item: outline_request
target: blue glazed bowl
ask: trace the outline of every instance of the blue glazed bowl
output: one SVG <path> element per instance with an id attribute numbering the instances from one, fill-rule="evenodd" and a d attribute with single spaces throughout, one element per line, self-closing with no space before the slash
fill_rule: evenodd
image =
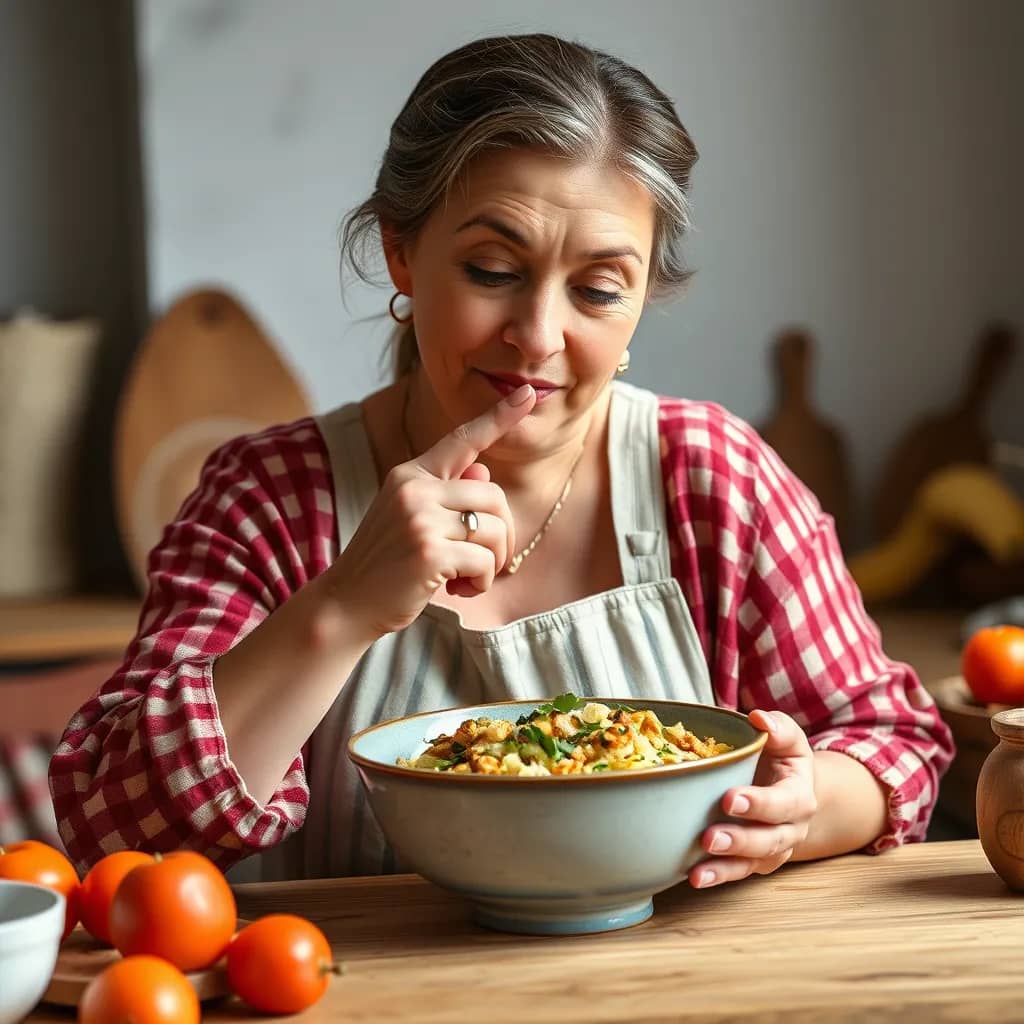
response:
<path id="1" fill-rule="evenodd" d="M 453 731 L 467 718 L 516 719 L 542 702 L 537 700 L 470 706 L 420 714 L 379 724 L 352 736 L 348 754 L 356 764 L 380 827 L 403 865 L 439 885 L 467 897 L 479 924 L 498 930 L 537 934 L 568 934 L 606 931 L 638 924 L 652 915 L 654 894 L 677 884 L 703 855 L 699 837 L 712 822 L 725 820 L 720 801 L 729 788 L 752 783 L 757 757 L 768 737 L 740 713 L 702 704 L 629 699 L 630 707 L 651 709 L 666 726 L 679 722 L 700 737 L 712 736 L 736 749 L 707 759 L 645 769 L 578 775 L 530 777 L 443 773 L 398 767 L 395 759 L 416 757 L 427 748 L 427 738 Z"/>

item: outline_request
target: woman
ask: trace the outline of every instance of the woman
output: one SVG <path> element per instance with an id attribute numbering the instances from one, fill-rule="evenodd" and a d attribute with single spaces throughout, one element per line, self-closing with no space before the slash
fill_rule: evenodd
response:
<path id="1" fill-rule="evenodd" d="M 51 784 L 65 844 L 82 866 L 115 847 L 199 848 L 226 866 L 251 853 L 264 853 L 264 877 L 379 872 L 394 867 L 343 749 L 349 735 L 373 722 L 422 710 L 501 699 L 550 697 L 556 691 L 697 700 L 744 709 L 770 736 L 753 785 L 729 791 L 722 802 L 731 820 L 706 831 L 709 859 L 692 869 L 690 883 L 704 887 L 774 870 L 782 863 L 922 839 L 951 747 L 949 735 L 912 670 L 886 659 L 840 556 L 830 519 L 750 428 L 715 405 L 664 398 L 611 381 L 629 366 L 629 343 L 646 302 L 686 279 L 678 248 L 687 224 L 687 187 L 696 152 L 671 103 L 645 76 L 616 59 L 552 37 L 536 35 L 479 40 L 439 60 L 421 79 L 394 124 L 374 194 L 346 223 L 343 248 L 361 273 L 377 229 L 395 294 L 390 309 L 404 327 L 397 382 L 356 405 L 229 443 L 211 457 L 195 492 L 150 558 L 150 592 L 139 631 L 119 672 L 73 720 L 51 765 Z"/>

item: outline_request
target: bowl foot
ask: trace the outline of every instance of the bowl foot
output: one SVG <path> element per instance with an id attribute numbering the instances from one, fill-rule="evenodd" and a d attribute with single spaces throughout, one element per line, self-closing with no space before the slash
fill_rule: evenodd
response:
<path id="1" fill-rule="evenodd" d="M 649 919 L 653 912 L 653 899 L 648 898 L 611 907 L 606 906 L 594 911 L 558 911 L 550 908 L 542 909 L 530 906 L 514 906 L 504 903 L 497 905 L 472 900 L 473 919 L 482 926 L 497 931 L 541 935 L 564 935 L 596 933 L 632 927 Z"/>

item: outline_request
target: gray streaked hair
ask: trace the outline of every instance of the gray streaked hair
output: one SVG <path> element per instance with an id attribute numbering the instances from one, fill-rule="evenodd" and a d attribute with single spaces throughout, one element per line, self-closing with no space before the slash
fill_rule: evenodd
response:
<path id="1" fill-rule="evenodd" d="M 466 44 L 439 59 L 421 77 L 393 124 L 372 196 L 346 215 L 340 233 L 342 258 L 364 282 L 379 281 L 370 267 L 380 258 L 380 226 L 386 224 L 399 243 L 411 241 L 475 156 L 490 149 L 531 147 L 576 161 L 608 163 L 646 188 L 656 207 L 654 239 L 648 294 L 652 299 L 677 292 L 690 275 L 681 258 L 681 241 L 690 224 L 687 194 L 697 152 L 670 99 L 640 71 L 614 56 L 546 34 L 489 37 Z M 401 330 L 395 361 L 396 376 L 407 372 L 418 359 L 415 334 L 411 324 Z"/>

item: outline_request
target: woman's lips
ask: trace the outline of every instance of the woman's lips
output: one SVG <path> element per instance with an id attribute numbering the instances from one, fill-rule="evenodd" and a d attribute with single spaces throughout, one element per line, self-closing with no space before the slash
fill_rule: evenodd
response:
<path id="1" fill-rule="evenodd" d="M 525 383 L 530 383 L 536 392 L 538 404 L 553 394 L 561 388 L 554 385 L 545 386 L 522 378 L 505 378 L 493 375 L 480 371 L 482 375 L 500 395 L 505 396 L 515 391 Z"/>

